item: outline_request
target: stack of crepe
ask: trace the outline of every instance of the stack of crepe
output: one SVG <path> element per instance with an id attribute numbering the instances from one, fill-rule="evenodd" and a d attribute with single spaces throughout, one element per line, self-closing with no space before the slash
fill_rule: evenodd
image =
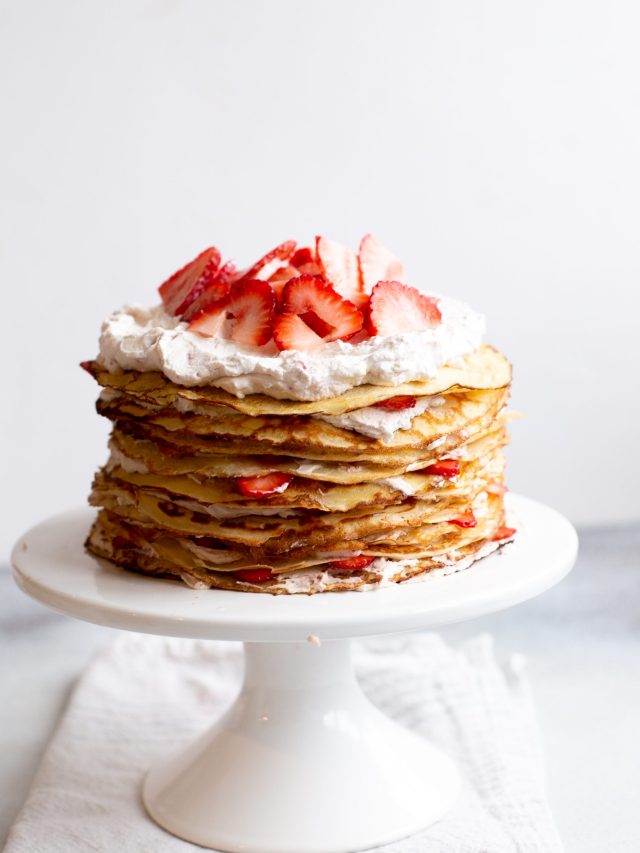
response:
<path id="1" fill-rule="evenodd" d="M 89 551 L 134 571 L 157 576 L 178 578 L 193 587 L 276 593 L 315 592 L 362 589 L 414 579 L 435 569 L 456 570 L 489 553 L 505 541 L 504 524 L 503 446 L 507 443 L 505 407 L 512 373 L 504 356 L 485 345 L 467 357 L 441 368 L 433 379 L 396 386 L 362 385 L 334 398 L 311 402 L 295 402 L 257 394 L 239 398 L 215 386 L 183 387 L 156 372 L 109 372 L 94 361 L 85 365 L 103 389 L 96 408 L 113 423 L 108 463 L 95 476 L 90 502 L 100 509 L 87 541 Z M 416 401 L 403 427 L 384 437 L 372 437 L 354 429 L 374 407 L 400 395 L 411 395 Z M 273 472 L 292 476 L 286 487 L 264 498 L 245 498 L 238 483 Z"/>

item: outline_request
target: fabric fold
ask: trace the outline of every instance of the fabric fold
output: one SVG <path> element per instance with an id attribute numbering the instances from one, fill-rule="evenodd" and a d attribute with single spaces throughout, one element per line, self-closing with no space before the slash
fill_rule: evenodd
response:
<path id="1" fill-rule="evenodd" d="M 240 686 L 242 657 L 240 644 L 169 639 L 133 634 L 122 634 L 92 661 L 80 679 L 43 758 L 26 801 L 10 833 L 5 853 L 107 853 L 117 849 L 123 853 L 173 853 L 203 849 L 167 834 L 147 817 L 139 797 L 143 775 L 151 764 L 204 730 L 232 701 Z M 384 712 L 447 751 L 458 764 L 465 778 L 463 793 L 454 809 L 441 821 L 420 834 L 380 849 L 387 853 L 561 853 L 562 847 L 545 795 L 543 759 L 539 732 L 524 660 L 518 655 L 498 664 L 490 636 L 479 636 L 454 650 L 435 634 L 369 639 L 355 644 L 354 661 L 364 691 Z"/>

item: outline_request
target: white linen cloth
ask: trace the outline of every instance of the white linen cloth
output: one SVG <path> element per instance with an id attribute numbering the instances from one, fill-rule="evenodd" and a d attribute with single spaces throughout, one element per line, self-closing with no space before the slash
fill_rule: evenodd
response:
<path id="1" fill-rule="evenodd" d="M 178 640 L 123 633 L 89 665 L 76 687 L 39 768 L 29 794 L 9 836 L 5 853 L 183 853 L 203 849 L 167 834 L 147 817 L 140 799 L 141 780 L 149 765 L 208 726 L 235 696 L 242 673 L 240 644 Z M 370 699 L 393 718 L 444 748 L 456 760 L 465 778 L 463 794 L 450 814 L 423 833 L 378 849 L 387 853 L 561 853 L 562 846 L 545 797 L 541 746 L 523 659 L 514 655 L 502 666 L 496 661 L 490 636 L 478 636 L 455 651 L 434 633 L 410 636 L 374 638 L 356 644 L 354 659 L 361 682 Z"/>

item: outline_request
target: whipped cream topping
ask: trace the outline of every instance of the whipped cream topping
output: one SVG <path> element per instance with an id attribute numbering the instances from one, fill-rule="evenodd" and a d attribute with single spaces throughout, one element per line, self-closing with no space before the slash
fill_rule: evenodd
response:
<path id="1" fill-rule="evenodd" d="M 185 323 L 165 312 L 162 306 L 149 307 L 127 306 L 111 315 L 103 324 L 100 340 L 99 362 L 108 370 L 160 371 L 172 381 L 183 386 L 212 385 L 221 388 L 238 397 L 259 393 L 282 399 L 309 401 L 331 398 L 361 384 L 394 385 L 433 377 L 442 365 L 473 352 L 481 344 L 485 329 L 484 318 L 462 302 L 438 296 L 442 322 L 432 329 L 398 335 L 370 337 L 355 343 L 335 341 L 309 352 L 290 350 L 279 352 L 273 341 L 262 347 L 245 347 L 228 340 L 204 337 L 188 331 Z"/>

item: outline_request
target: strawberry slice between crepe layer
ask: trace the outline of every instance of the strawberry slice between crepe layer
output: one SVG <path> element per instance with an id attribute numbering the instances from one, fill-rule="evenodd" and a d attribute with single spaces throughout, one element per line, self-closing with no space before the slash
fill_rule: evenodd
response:
<path id="1" fill-rule="evenodd" d="M 496 531 L 492 539 L 494 541 L 501 541 L 512 538 L 516 534 L 517 530 L 513 528 L 505 526 L 500 526 Z"/>
<path id="2" fill-rule="evenodd" d="M 288 281 L 283 290 L 281 312 L 275 318 L 273 334 L 276 344 L 280 350 L 310 350 L 332 341 L 350 339 L 362 329 L 364 320 L 363 315 L 355 305 L 342 297 L 323 279 L 317 276 L 303 275 Z"/>
<path id="3" fill-rule="evenodd" d="M 460 461 L 453 459 L 442 459 L 422 469 L 421 469 L 419 473 L 431 475 L 435 475 L 450 479 L 459 475 L 461 470 Z"/>
<path id="4" fill-rule="evenodd" d="M 235 483 L 240 493 L 245 497 L 251 499 L 258 499 L 270 496 L 284 492 L 293 479 L 293 476 L 282 472 L 272 472 L 264 475 L 243 477 L 236 478 Z"/>
<path id="5" fill-rule="evenodd" d="M 244 582 L 252 584 L 259 584 L 264 583 L 272 579 L 273 573 L 271 569 L 267 568 L 248 568 L 233 571 L 233 576 L 237 579 Z"/>
<path id="6" fill-rule="evenodd" d="M 410 395 L 398 395 L 373 404 L 374 407 L 384 409 L 390 411 L 397 411 L 412 408 L 414 408 L 417 402 L 415 397 Z"/>
<path id="7" fill-rule="evenodd" d="M 448 520 L 448 523 L 463 528 L 472 528 L 477 526 L 477 520 L 472 510 L 468 510 L 456 517 Z"/>
<path id="8" fill-rule="evenodd" d="M 359 555 L 339 560 L 331 561 L 330 566 L 335 569 L 345 572 L 360 571 L 372 564 L 375 558 L 373 556 Z"/>

